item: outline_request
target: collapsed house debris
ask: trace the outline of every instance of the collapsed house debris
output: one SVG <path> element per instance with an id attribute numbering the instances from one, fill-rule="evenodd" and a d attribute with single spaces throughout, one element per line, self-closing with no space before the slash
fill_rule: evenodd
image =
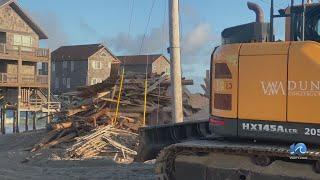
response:
<path id="1" fill-rule="evenodd" d="M 206 70 L 206 77 L 204 79 L 204 84 L 201 84 L 201 86 L 204 92 L 205 97 L 209 98 L 210 96 L 210 70 Z"/>
<path id="2" fill-rule="evenodd" d="M 150 75 L 147 80 L 147 100 L 144 104 L 145 81 L 145 75 L 131 75 L 124 78 L 122 89 L 120 89 L 120 79 L 110 78 L 101 83 L 85 87 L 80 87 L 77 91 L 64 94 L 60 98 L 64 100 L 62 111 L 54 114 L 55 120 L 47 127 L 52 130 L 31 150 L 36 151 L 43 148 L 49 148 L 63 142 L 67 142 L 76 140 L 76 144 L 69 148 L 67 152 L 68 156 L 72 158 L 90 158 L 99 155 L 104 154 L 113 158 L 119 162 L 123 162 L 131 160 L 136 153 L 136 146 L 138 142 L 138 137 L 137 133 L 139 128 L 144 126 L 169 123 L 171 119 L 171 113 L 170 78 L 166 75 Z M 184 108 L 184 114 L 186 117 L 191 116 L 201 110 L 202 106 L 198 104 L 192 104 L 194 101 L 186 88 L 184 88 L 183 96 Z M 182 85 L 192 85 L 194 81 L 190 80 L 182 79 Z M 145 104 L 146 114 L 146 122 L 143 121 L 144 109 Z M 121 94 L 120 98 L 117 97 Z"/>

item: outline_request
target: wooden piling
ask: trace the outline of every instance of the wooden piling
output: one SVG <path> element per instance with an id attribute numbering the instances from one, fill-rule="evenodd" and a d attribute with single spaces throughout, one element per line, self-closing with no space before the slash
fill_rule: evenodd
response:
<path id="1" fill-rule="evenodd" d="M 35 110 L 33 113 L 33 130 L 36 130 L 36 114 L 37 114 Z"/>
<path id="2" fill-rule="evenodd" d="M 3 133 L 3 108 L 1 108 L 0 111 L 0 116 L 1 120 L 0 129 L 1 131 L 0 132 Z"/>
<path id="3" fill-rule="evenodd" d="M 2 128 L 2 134 L 6 134 L 6 127 L 5 129 L 6 121 L 6 109 L 7 108 L 3 109 L 3 113 L 2 124 L 3 124 L 2 126 L 3 130 Z"/>
<path id="4" fill-rule="evenodd" d="M 16 118 L 17 114 L 16 116 L 16 110 L 13 110 L 13 133 L 16 133 Z"/>
<path id="5" fill-rule="evenodd" d="M 0 110 L 0 121 L 1 119 L 0 127 L 0 131 L 2 134 L 2 128 L 3 130 L 2 123 L 3 119 L 2 116 L 3 118 L 2 113 L 2 107 Z"/>
<path id="6" fill-rule="evenodd" d="M 27 110 L 25 113 L 25 131 L 28 131 L 28 120 L 29 122 L 28 118 L 28 114 L 29 114 Z"/>
<path id="7" fill-rule="evenodd" d="M 20 113 L 19 109 L 17 109 L 16 114 L 16 124 L 15 122 L 16 126 L 16 133 L 19 133 L 20 132 L 19 127 L 20 117 Z"/>

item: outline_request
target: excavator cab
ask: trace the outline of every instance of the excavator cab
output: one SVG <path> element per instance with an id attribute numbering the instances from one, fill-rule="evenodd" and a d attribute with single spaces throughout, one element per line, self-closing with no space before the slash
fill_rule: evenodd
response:
<path id="1" fill-rule="evenodd" d="M 227 28 L 221 33 L 222 39 L 222 44 L 250 43 L 257 42 L 271 42 L 275 41 L 273 31 L 273 24 L 274 18 L 285 18 L 285 41 L 315 41 L 320 42 L 320 3 L 316 3 L 292 6 L 285 9 L 280 9 L 275 16 L 272 12 L 270 18 L 270 22 L 264 22 L 264 14 L 262 9 L 258 5 L 254 3 L 248 2 L 247 4 L 249 9 L 255 12 L 256 16 L 256 21 L 250 23 Z M 270 10 L 273 12 L 273 5 Z"/>
<path id="2" fill-rule="evenodd" d="M 315 41 L 320 42 L 320 4 L 318 3 L 314 3 L 312 4 L 308 4 L 304 5 L 294 6 L 291 8 L 284 9 L 279 11 L 280 15 L 285 15 L 291 12 L 292 14 L 292 18 L 287 16 L 286 21 L 286 40 L 289 41 Z"/>
<path id="3" fill-rule="evenodd" d="M 275 16 L 272 3 L 269 23 L 264 22 L 262 9 L 256 4 L 248 2 L 248 7 L 256 13 L 256 22 L 228 28 L 222 32 L 222 45 L 216 48 L 211 59 L 211 83 L 210 124 L 212 132 L 217 136 L 228 137 L 234 137 L 292 142 L 299 141 L 320 144 L 320 112 L 317 107 L 320 107 L 320 9 L 320 3 L 295 5 L 281 10 Z M 275 41 L 273 30 L 273 19 L 281 17 L 285 18 L 285 26 L 286 30 L 285 41 Z"/>

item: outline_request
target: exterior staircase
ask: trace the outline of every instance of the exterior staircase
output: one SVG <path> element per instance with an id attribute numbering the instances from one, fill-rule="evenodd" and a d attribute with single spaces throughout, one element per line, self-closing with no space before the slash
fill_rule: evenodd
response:
<path id="1" fill-rule="evenodd" d="M 61 108 L 61 101 L 60 101 L 51 94 L 50 95 L 50 100 L 48 103 L 47 93 L 45 90 L 39 89 L 22 89 L 21 92 L 21 98 L 22 102 L 20 106 L 21 106 L 21 110 L 22 109 L 33 111 L 41 111 L 45 113 L 48 113 L 59 112 Z"/>

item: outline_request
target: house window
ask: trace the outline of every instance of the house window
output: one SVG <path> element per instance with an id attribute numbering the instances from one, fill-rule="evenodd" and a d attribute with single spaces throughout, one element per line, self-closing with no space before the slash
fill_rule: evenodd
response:
<path id="1" fill-rule="evenodd" d="M 70 78 L 67 78 L 67 86 L 66 84 L 67 88 L 70 88 Z"/>
<path id="2" fill-rule="evenodd" d="M 59 87 L 59 78 L 55 78 L 55 88 L 58 89 Z"/>
<path id="3" fill-rule="evenodd" d="M 102 61 L 92 61 L 93 70 L 94 69 L 102 69 L 101 62 Z"/>
<path id="4" fill-rule="evenodd" d="M 102 82 L 103 80 L 100 78 L 92 78 L 91 81 L 91 85 L 97 84 Z"/>
<path id="5" fill-rule="evenodd" d="M 14 40 L 13 45 L 16 46 L 21 46 L 22 44 L 22 36 L 20 35 L 16 35 L 15 33 L 14 38 Z"/>
<path id="6" fill-rule="evenodd" d="M 111 62 L 108 62 L 108 67 L 110 70 L 111 66 Z"/>
<path id="7" fill-rule="evenodd" d="M 31 47 L 32 45 L 32 37 L 30 36 L 22 36 L 22 46 L 27 47 Z"/>
<path id="8" fill-rule="evenodd" d="M 97 84 L 97 79 L 96 78 L 92 78 L 91 81 L 91 85 Z"/>
<path id="9" fill-rule="evenodd" d="M 70 64 L 71 68 L 71 72 L 74 72 L 74 61 L 71 61 L 71 66 Z"/>
<path id="10" fill-rule="evenodd" d="M 55 62 L 52 62 L 52 68 L 51 66 L 52 72 L 55 72 Z"/>
<path id="11" fill-rule="evenodd" d="M 156 70 L 156 65 L 152 65 L 152 72 L 155 72 Z"/>
<path id="12" fill-rule="evenodd" d="M 16 33 L 13 38 L 15 39 L 13 41 L 14 49 L 18 49 L 18 46 L 22 46 L 21 49 L 21 50 L 26 51 L 32 51 L 32 49 L 28 47 L 32 47 L 32 42 L 33 40 L 31 36 L 17 35 Z"/>
<path id="13" fill-rule="evenodd" d="M 168 76 L 170 73 L 170 68 L 166 68 L 165 71 L 165 72 Z"/>
<path id="14" fill-rule="evenodd" d="M 63 78 L 63 86 L 67 85 L 66 84 L 66 78 Z"/>
<path id="15" fill-rule="evenodd" d="M 67 61 L 63 61 L 63 68 L 66 69 L 67 69 L 67 63 L 68 65 Z"/>

